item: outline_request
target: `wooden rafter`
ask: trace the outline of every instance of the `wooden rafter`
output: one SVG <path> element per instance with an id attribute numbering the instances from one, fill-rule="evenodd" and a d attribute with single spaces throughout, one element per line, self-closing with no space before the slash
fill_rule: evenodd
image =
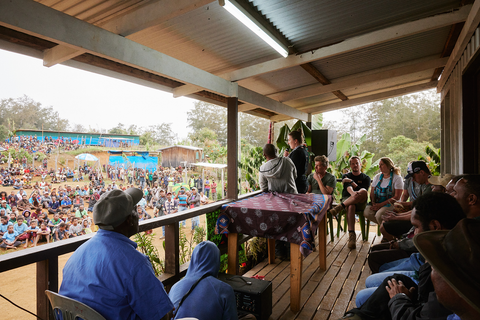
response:
<path id="1" fill-rule="evenodd" d="M 323 85 L 328 85 L 332 83 L 314 66 L 311 63 L 301 64 L 300 66 L 311 75 L 320 83 Z M 340 90 L 335 90 L 331 92 L 341 100 L 344 101 L 348 100 L 348 97 L 343 94 Z"/>

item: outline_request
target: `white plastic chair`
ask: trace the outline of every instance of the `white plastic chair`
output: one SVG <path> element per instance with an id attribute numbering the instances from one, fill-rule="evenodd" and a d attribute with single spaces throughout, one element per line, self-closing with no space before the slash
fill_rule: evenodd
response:
<path id="1" fill-rule="evenodd" d="M 96 311 L 90 307 L 82 303 L 70 298 L 60 295 L 57 293 L 47 290 L 45 292 L 54 311 L 55 317 L 56 320 L 75 320 L 79 318 L 86 320 L 106 320 L 103 316 Z M 62 318 L 57 317 L 57 311 L 55 310 L 59 310 L 62 316 Z"/>

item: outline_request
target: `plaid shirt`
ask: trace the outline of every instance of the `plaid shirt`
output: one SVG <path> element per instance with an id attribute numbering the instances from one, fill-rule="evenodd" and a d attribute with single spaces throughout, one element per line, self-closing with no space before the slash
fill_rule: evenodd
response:
<path id="1" fill-rule="evenodd" d="M 178 207 L 176 201 L 173 199 L 169 200 L 171 201 L 166 200 L 164 205 L 165 209 L 165 214 L 169 214 L 174 213 L 172 212 L 178 209 Z"/>

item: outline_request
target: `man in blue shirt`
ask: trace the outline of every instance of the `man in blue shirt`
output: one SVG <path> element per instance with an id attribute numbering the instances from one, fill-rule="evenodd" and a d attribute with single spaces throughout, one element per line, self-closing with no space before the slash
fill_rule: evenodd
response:
<path id="1" fill-rule="evenodd" d="M 67 262 L 63 270 L 63 280 L 59 293 L 88 305 L 107 319 L 160 319 L 173 309 L 173 305 L 167 295 L 162 284 L 156 277 L 150 262 L 146 256 L 136 250 L 137 244 L 128 238 L 138 232 L 138 216 L 133 207 L 142 197 L 142 191 L 136 188 L 131 188 L 125 191 L 114 190 L 103 195 L 95 205 L 93 211 L 93 219 L 100 229 L 95 236 L 78 248 Z"/>
<path id="2" fill-rule="evenodd" d="M 61 201 L 61 205 L 62 209 L 67 209 L 68 211 L 71 207 L 72 203 L 70 199 L 65 195 L 63 200 Z"/>

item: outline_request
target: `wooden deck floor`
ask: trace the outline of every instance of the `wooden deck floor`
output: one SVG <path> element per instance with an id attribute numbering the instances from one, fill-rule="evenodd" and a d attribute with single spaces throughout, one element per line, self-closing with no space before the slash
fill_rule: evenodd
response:
<path id="1" fill-rule="evenodd" d="M 272 297 L 273 311 L 269 319 L 275 320 L 279 319 L 284 320 L 297 319 L 308 320 L 312 319 L 335 320 L 343 316 L 344 312 L 355 306 L 355 296 L 358 291 L 364 288 L 365 280 L 371 273 L 367 261 L 368 252 L 371 245 L 380 242 L 381 238 L 370 232 L 368 241 L 361 241 L 361 234 L 357 231 L 357 249 L 351 251 L 347 248 L 348 234 L 343 233 L 333 242 L 327 244 L 327 270 L 321 272 L 318 267 L 318 252 L 313 253 L 303 260 L 301 308 L 297 314 L 290 312 L 290 262 L 276 259 L 276 263 L 270 265 L 265 261 L 259 264 L 245 274 L 244 276 L 262 275 L 267 280 L 272 281 Z"/>

